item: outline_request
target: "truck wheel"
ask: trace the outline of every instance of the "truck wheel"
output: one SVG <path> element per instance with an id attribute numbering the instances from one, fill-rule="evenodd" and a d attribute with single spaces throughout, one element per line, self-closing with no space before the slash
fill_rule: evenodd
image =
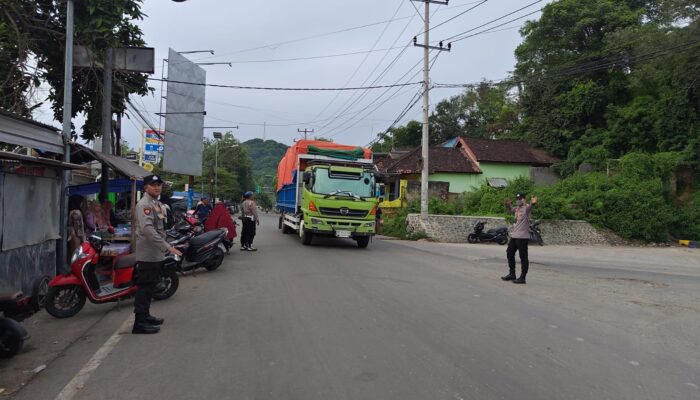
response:
<path id="1" fill-rule="evenodd" d="M 367 248 L 368 244 L 369 244 L 370 238 L 369 236 L 361 236 L 356 238 L 357 244 L 359 248 Z"/>
<path id="2" fill-rule="evenodd" d="M 307 246 L 311 244 L 313 238 L 313 234 L 312 233 L 305 230 L 303 221 L 301 221 L 299 229 L 299 233 L 302 244 Z"/>
<path id="3" fill-rule="evenodd" d="M 283 229 L 284 226 L 283 221 L 283 216 L 280 216 L 278 224 L 278 229 Z"/>

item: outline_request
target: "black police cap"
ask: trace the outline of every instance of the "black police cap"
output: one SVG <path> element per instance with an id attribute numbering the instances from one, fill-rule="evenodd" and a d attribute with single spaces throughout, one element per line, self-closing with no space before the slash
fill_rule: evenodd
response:
<path id="1" fill-rule="evenodd" d="M 143 181 L 145 185 L 150 184 L 162 184 L 163 182 L 163 180 L 157 175 L 149 175 L 145 177 L 144 177 Z"/>

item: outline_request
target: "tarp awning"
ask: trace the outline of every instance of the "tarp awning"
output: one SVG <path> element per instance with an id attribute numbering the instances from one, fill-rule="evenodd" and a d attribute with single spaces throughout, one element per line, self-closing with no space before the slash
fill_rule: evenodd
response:
<path id="1" fill-rule="evenodd" d="M 81 195 L 83 196 L 93 194 L 100 193 L 101 189 L 101 182 L 92 183 L 79 185 L 69 186 L 68 191 L 69 195 Z M 109 181 L 109 193 L 121 193 L 130 192 L 132 189 L 132 181 L 129 179 L 113 179 Z M 137 190 L 143 191 L 143 181 L 136 181 Z"/>
<path id="2" fill-rule="evenodd" d="M 82 159 L 83 162 L 94 161 L 98 161 L 106 164 L 115 171 L 124 176 L 134 180 L 141 180 L 146 176 L 151 174 L 140 166 L 133 162 L 121 157 L 100 152 L 79 144 L 73 143 L 71 145 L 73 149 L 71 157 L 71 160 L 78 159 Z"/>

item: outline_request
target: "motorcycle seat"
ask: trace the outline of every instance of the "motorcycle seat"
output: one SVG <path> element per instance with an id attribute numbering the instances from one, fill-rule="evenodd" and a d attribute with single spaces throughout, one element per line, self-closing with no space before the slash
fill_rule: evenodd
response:
<path id="1" fill-rule="evenodd" d="M 135 253 L 131 253 L 118 258 L 115 263 L 114 265 L 114 269 L 123 269 L 135 266 L 137 261 Z"/>
<path id="2" fill-rule="evenodd" d="M 223 232 L 219 230 L 214 230 L 212 231 L 206 232 L 200 235 L 196 236 L 189 241 L 192 246 L 200 246 L 205 244 L 214 240 L 223 234 Z"/>
<path id="3" fill-rule="evenodd" d="M 492 234 L 501 233 L 507 231 L 507 227 L 501 227 L 497 228 L 489 229 L 487 232 L 487 234 Z"/>
<path id="4" fill-rule="evenodd" d="M 22 292 L 12 292 L 14 293 L 0 294 L 0 302 L 15 302 L 19 299 L 23 297 L 23 296 Z"/>

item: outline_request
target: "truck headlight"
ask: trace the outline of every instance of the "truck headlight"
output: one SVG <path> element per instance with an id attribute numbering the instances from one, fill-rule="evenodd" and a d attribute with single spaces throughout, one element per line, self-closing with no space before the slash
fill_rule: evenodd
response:
<path id="1" fill-rule="evenodd" d="M 320 219 L 311 217 L 310 220 L 311 224 L 320 225 L 324 224 L 322 223 L 324 222 Z"/>
<path id="2" fill-rule="evenodd" d="M 364 225 L 364 227 L 373 227 L 375 226 L 375 222 L 366 222 Z"/>

